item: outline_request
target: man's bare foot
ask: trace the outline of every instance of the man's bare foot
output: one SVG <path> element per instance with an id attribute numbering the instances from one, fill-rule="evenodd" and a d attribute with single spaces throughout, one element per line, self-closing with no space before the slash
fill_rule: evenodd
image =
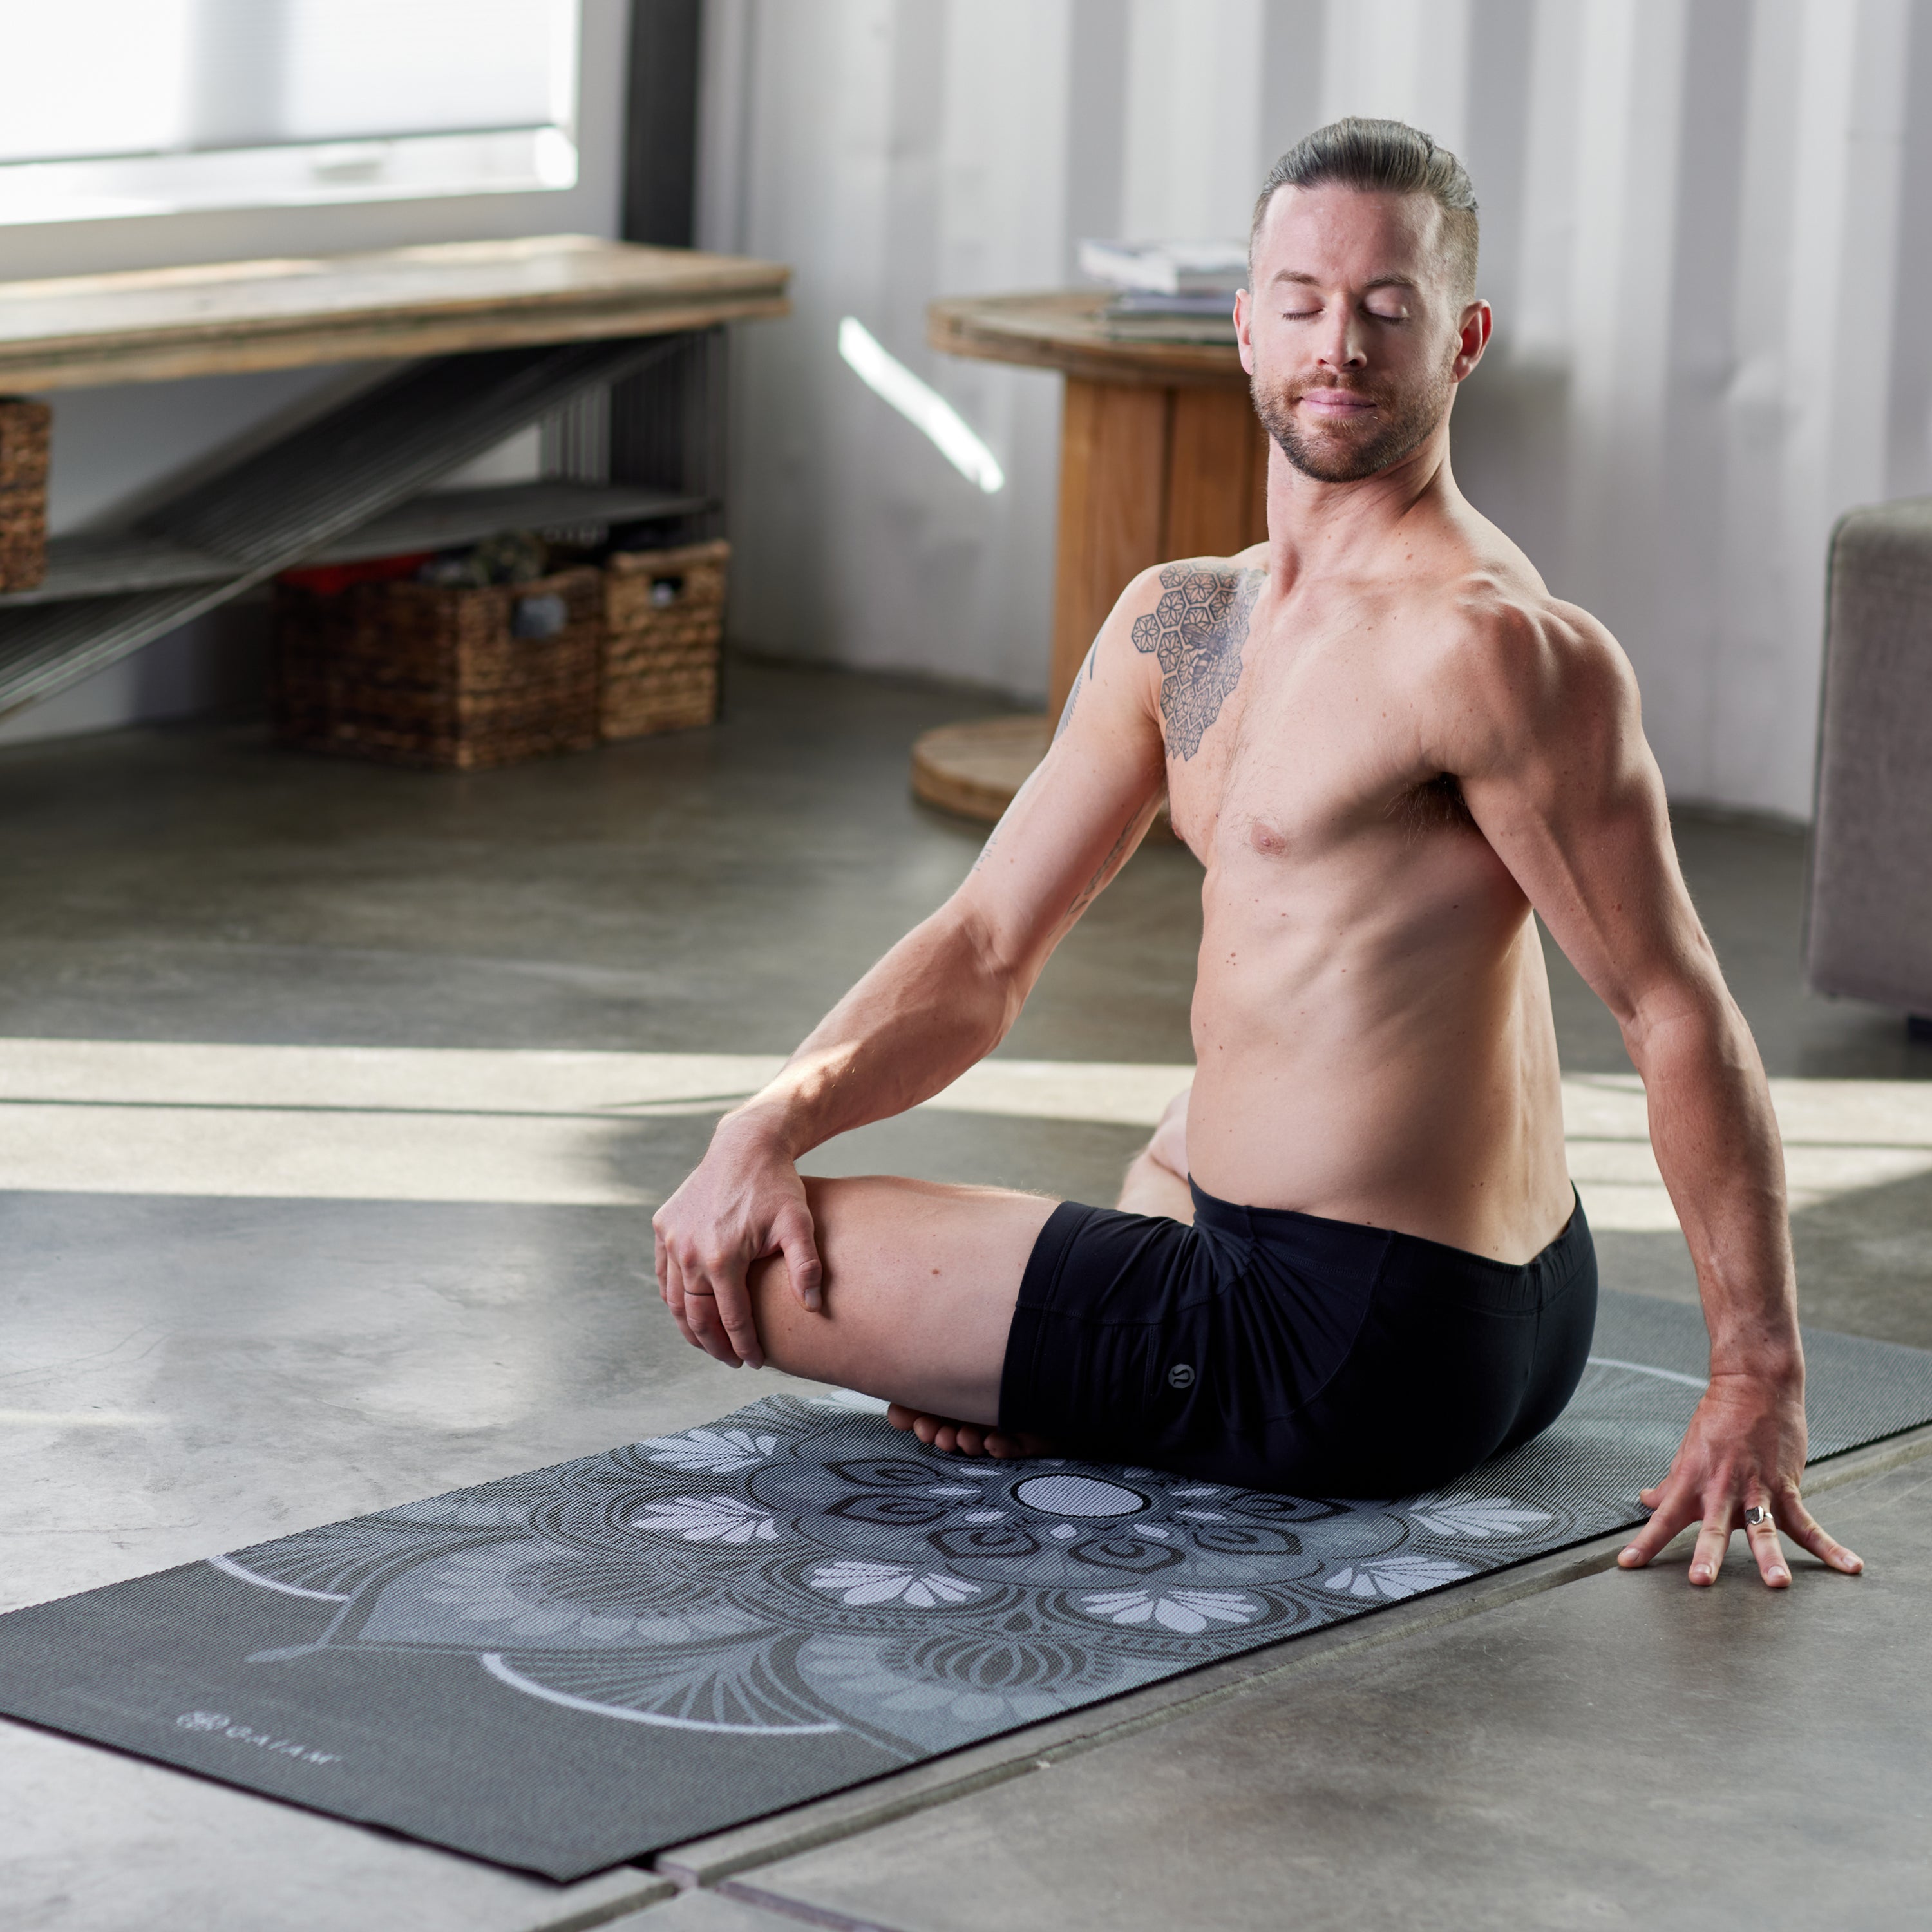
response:
<path id="1" fill-rule="evenodd" d="M 922 1443 L 946 1453 L 958 1452 L 969 1456 L 987 1455 L 1000 1460 L 1052 1454 L 1052 1445 L 1042 1438 L 1024 1433 L 1013 1433 L 924 1413 L 895 1402 L 888 1408 L 887 1419 L 892 1428 L 914 1433 Z"/>

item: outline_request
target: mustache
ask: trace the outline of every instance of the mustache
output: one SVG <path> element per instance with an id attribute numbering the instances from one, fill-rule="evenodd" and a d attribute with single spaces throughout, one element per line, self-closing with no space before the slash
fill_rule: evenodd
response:
<path id="1" fill-rule="evenodd" d="M 1296 398 L 1317 391 L 1334 391 L 1346 394 L 1372 397 L 1382 393 L 1382 386 L 1362 380 L 1342 379 L 1330 376 L 1312 377 L 1291 386 L 1289 394 Z"/>

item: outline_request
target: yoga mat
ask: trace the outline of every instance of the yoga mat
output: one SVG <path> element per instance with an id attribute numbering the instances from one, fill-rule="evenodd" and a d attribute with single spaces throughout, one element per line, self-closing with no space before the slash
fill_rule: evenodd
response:
<path id="1" fill-rule="evenodd" d="M 771 1396 L 713 1423 L 0 1616 L 0 1712 L 248 1788 L 557 1880 L 572 1879 L 1224 1658 L 1486 1573 L 1641 1520 L 1637 1490 L 1661 1476 L 1703 1386 L 1706 1339 L 1694 1309 L 1606 1292 L 1589 1370 L 1569 1410 L 1538 1440 L 1442 1491 L 1386 1503 L 1335 1502 L 1234 1489 L 1138 1468 L 1046 1459 L 1005 1465 L 940 1456 L 892 1430 L 865 1398 Z M 1807 1336 L 1814 1460 L 1932 1420 L 1932 1353 L 1816 1332 Z"/>

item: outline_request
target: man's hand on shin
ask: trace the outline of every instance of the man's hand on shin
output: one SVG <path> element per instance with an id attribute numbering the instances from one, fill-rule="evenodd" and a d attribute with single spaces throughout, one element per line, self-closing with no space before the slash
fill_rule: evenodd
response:
<path id="1" fill-rule="evenodd" d="M 1618 1556 L 1621 1568 L 1642 1568 L 1680 1531 L 1694 1522 L 1701 1523 L 1689 1568 L 1689 1581 L 1701 1587 L 1714 1583 L 1734 1531 L 1742 1527 L 1762 1581 L 1772 1589 L 1788 1587 L 1791 1573 L 1778 1537 L 1780 1530 L 1832 1568 L 1852 1575 L 1863 1569 L 1862 1560 L 1831 1538 L 1808 1513 L 1798 1491 L 1806 1444 L 1801 1371 L 1787 1377 L 1731 1372 L 1713 1375 L 1665 1480 L 1642 1493 L 1640 1501 L 1653 1512 L 1650 1520 Z M 1770 1513 L 1753 1522 L 1746 1513 L 1761 1508 Z"/>
<path id="2" fill-rule="evenodd" d="M 661 1295 L 687 1340 L 729 1366 L 763 1366 L 765 1356 L 756 1328 L 747 1280 L 751 1267 L 764 1257 L 782 1253 L 794 1292 L 806 1309 L 816 1312 L 822 1304 L 822 1269 L 806 1191 L 794 1160 L 777 1138 L 748 1116 L 732 1116 L 721 1124 L 703 1162 L 653 1217 L 656 1270 Z"/>

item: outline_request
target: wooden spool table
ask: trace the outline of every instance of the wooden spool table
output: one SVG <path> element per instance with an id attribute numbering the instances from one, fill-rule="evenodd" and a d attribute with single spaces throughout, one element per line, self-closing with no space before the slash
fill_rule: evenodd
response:
<path id="1" fill-rule="evenodd" d="M 1228 555 L 1264 538 L 1267 438 L 1250 406 L 1246 380 L 1234 344 L 1115 339 L 1100 318 L 1105 292 L 1083 290 L 937 301 L 928 308 L 928 341 L 947 353 L 1061 370 L 1064 376 L 1056 583 L 1047 712 L 946 726 L 922 736 L 913 749 L 913 790 L 926 802 L 980 820 L 996 819 L 1042 755 L 1057 717 L 1098 628 L 1130 578 L 1155 562 L 1196 555 Z"/>
<path id="2" fill-rule="evenodd" d="M 50 694 L 291 566 L 463 544 L 507 529 L 580 529 L 622 522 L 715 519 L 722 509 L 722 324 L 786 313 L 786 268 L 764 262 L 566 235 L 387 250 L 335 256 L 225 263 L 0 284 L 0 394 L 370 359 L 416 358 L 318 418 L 189 486 L 127 528 L 51 539 L 41 579 L 0 594 L 0 713 Z M 586 392 L 610 387 L 614 398 L 608 475 L 436 493 L 436 480 Z"/>

